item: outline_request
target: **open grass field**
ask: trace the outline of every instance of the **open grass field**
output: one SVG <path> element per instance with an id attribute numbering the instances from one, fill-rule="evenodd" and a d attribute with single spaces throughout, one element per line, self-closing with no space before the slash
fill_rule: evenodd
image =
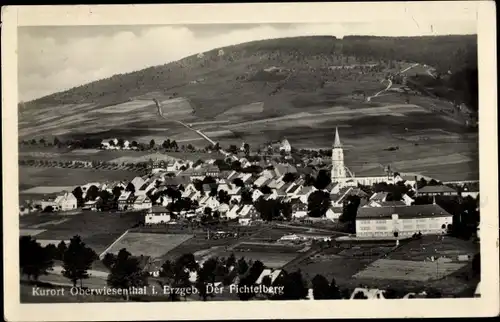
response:
<path id="1" fill-rule="evenodd" d="M 225 257 L 232 255 L 230 254 L 233 253 L 236 258 L 244 257 L 247 261 L 250 260 L 254 261 L 259 260 L 267 267 L 276 269 L 281 268 L 296 258 L 300 253 L 292 253 L 270 252 L 263 252 L 241 251 L 233 251 L 229 252 L 224 252 L 219 255 Z"/>
<path id="2" fill-rule="evenodd" d="M 466 263 L 457 263 L 441 262 L 437 261 L 433 262 L 396 260 L 380 259 L 371 264 L 365 269 L 355 274 L 353 277 L 356 278 L 370 279 L 368 278 L 389 280 L 393 279 L 400 280 L 408 280 L 424 282 L 434 279 L 438 279 L 454 272 L 460 269 L 466 265 Z"/>
<path id="3" fill-rule="evenodd" d="M 66 221 L 62 222 L 54 223 L 55 218 L 47 218 L 43 215 L 40 215 L 39 222 L 36 222 L 36 218 L 31 218 L 29 223 L 25 222 L 24 216 L 20 218 L 21 227 L 26 228 L 31 228 L 32 226 L 53 221 L 53 225 L 44 227 L 45 231 L 36 236 L 37 239 L 58 241 L 71 239 L 74 235 L 80 235 L 83 241 L 98 253 L 104 251 L 113 241 L 127 230 L 137 224 L 144 216 L 140 213 L 117 213 L 95 212 L 82 212 L 82 213 L 70 216 Z"/>
<path id="4" fill-rule="evenodd" d="M 387 256 L 387 259 L 396 260 L 404 260 L 421 261 L 428 260 L 432 255 L 436 258 L 443 256 L 456 261 L 458 255 L 470 255 L 472 256 L 479 251 L 479 245 L 474 243 L 447 236 L 442 240 L 435 236 L 423 236 L 422 239 L 412 240 L 403 244 L 399 248 L 392 252 Z"/>
<path id="5" fill-rule="evenodd" d="M 173 249 L 184 242 L 192 238 L 192 235 L 182 234 L 172 234 L 140 233 L 128 233 L 108 250 L 108 253 L 118 253 L 120 249 L 125 248 L 134 256 L 141 256 L 139 255 L 149 256 L 153 258 L 157 258 Z"/>
<path id="6" fill-rule="evenodd" d="M 51 186 L 62 187 L 70 187 L 85 184 L 89 182 L 104 182 L 111 181 L 130 180 L 139 174 L 130 171 L 122 170 L 99 170 L 84 168 L 75 169 L 55 168 L 40 168 L 25 166 L 19 166 L 19 181 L 20 191 L 26 190 L 35 187 L 42 187 L 35 190 L 36 192 L 45 193 L 43 187 Z M 50 187 L 47 191 L 51 190 Z"/>

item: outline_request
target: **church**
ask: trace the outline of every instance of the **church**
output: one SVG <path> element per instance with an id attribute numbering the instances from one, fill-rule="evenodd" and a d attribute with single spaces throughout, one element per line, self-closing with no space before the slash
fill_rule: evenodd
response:
<path id="1" fill-rule="evenodd" d="M 336 183 L 336 188 L 339 189 L 343 187 L 358 186 L 358 184 L 365 185 L 371 185 L 378 183 L 385 182 L 389 184 L 394 184 L 394 176 L 389 173 L 385 175 L 364 177 L 357 177 L 345 166 L 344 161 L 344 156 L 343 147 L 341 143 L 340 138 L 337 127 L 335 131 L 335 136 L 334 143 L 332 149 L 332 160 L 331 177 L 332 183 Z"/>

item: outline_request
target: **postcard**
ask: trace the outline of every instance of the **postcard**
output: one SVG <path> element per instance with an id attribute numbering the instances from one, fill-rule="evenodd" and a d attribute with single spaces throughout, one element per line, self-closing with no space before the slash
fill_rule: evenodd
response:
<path id="1" fill-rule="evenodd" d="M 495 3 L 490 1 L 309 3 L 34 6 L 9 6 L 2 9 L 2 116 L 3 136 L 4 305 L 8 321 L 25 321 L 289 319 L 362 317 L 459 317 L 494 316 L 499 314 L 499 248 Z"/>

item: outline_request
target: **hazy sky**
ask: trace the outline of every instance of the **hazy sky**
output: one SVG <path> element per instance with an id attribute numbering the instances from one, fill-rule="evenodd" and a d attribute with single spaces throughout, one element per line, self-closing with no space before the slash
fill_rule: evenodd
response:
<path id="1" fill-rule="evenodd" d="M 18 62 L 19 100 L 27 101 L 116 74 L 138 70 L 151 66 L 163 64 L 197 53 L 220 47 L 254 40 L 305 35 L 332 35 L 340 37 L 347 35 L 409 36 L 449 34 L 473 34 L 477 33 L 475 20 L 442 22 L 438 19 L 433 22 L 420 22 L 407 19 L 398 23 L 391 22 L 320 24 L 237 24 L 134 26 L 96 26 L 18 27 Z"/>

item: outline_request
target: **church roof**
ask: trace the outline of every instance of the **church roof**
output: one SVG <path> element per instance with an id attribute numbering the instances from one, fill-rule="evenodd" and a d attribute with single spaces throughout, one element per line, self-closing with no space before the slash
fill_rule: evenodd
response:
<path id="1" fill-rule="evenodd" d="M 334 143 L 333 147 L 335 148 L 339 148 L 342 147 L 341 142 L 340 144 L 340 139 L 338 131 L 338 129 L 336 126 L 335 135 Z"/>

